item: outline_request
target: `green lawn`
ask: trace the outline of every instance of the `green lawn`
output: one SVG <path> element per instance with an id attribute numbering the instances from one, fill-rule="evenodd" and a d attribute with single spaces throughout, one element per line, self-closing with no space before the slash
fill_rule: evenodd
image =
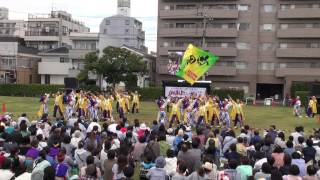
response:
<path id="1" fill-rule="evenodd" d="M 274 107 L 252 106 L 246 106 L 245 109 L 246 123 L 250 124 L 253 127 L 262 129 L 267 128 L 272 124 L 276 125 L 280 129 L 286 130 L 287 133 L 293 130 L 295 126 L 299 125 L 303 125 L 308 133 L 312 133 L 312 128 L 319 127 L 319 124 L 317 124 L 315 119 L 301 118 L 297 118 L 292 116 L 292 109 L 283 107 Z M 36 119 L 36 113 L 39 107 L 39 98 L 19 97 L 6 97 L 0 96 L 0 104 L 6 103 L 7 107 L 7 111 L 14 113 L 17 118 L 22 112 L 26 112 L 31 120 Z M 141 102 L 141 109 L 139 114 L 129 114 L 127 118 L 131 121 L 136 118 L 143 122 L 151 123 L 156 118 L 157 114 L 157 105 L 153 102 Z M 53 106 L 53 99 L 50 99 L 49 111 L 52 112 Z"/>

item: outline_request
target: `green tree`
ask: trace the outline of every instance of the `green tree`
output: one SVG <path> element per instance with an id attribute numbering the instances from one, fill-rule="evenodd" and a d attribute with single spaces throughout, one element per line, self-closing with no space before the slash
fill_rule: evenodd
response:
<path id="1" fill-rule="evenodd" d="M 88 73 L 91 72 L 102 76 L 106 81 L 114 86 L 121 81 L 126 83 L 132 85 L 136 84 L 137 76 L 147 73 L 147 67 L 146 63 L 142 61 L 142 57 L 135 54 L 128 50 L 109 46 L 103 50 L 103 54 L 100 58 L 94 53 L 90 53 L 86 55 L 85 60 L 85 68 L 81 72 L 78 77 L 82 81 L 88 80 Z"/>

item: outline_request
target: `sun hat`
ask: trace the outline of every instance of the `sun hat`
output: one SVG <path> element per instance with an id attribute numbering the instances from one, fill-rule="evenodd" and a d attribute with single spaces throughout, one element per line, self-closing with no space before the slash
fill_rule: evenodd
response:
<path id="1" fill-rule="evenodd" d="M 213 164 L 208 162 L 207 162 L 201 166 L 203 167 L 203 168 L 207 170 L 212 171 L 213 169 Z"/>

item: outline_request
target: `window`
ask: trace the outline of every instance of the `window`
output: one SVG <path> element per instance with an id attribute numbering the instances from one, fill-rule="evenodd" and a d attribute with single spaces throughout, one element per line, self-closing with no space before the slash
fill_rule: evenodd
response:
<path id="1" fill-rule="evenodd" d="M 223 48 L 227 48 L 228 47 L 228 43 L 221 43 L 221 47 Z"/>
<path id="2" fill-rule="evenodd" d="M 130 25 L 130 20 L 125 20 L 125 25 Z"/>
<path id="3" fill-rule="evenodd" d="M 313 24 L 305 24 L 305 28 L 313 28 Z"/>
<path id="4" fill-rule="evenodd" d="M 29 75 L 29 84 L 32 84 L 32 75 Z"/>
<path id="5" fill-rule="evenodd" d="M 281 10 L 284 10 L 289 9 L 289 4 L 281 4 L 280 7 Z"/>
<path id="6" fill-rule="evenodd" d="M 60 63 L 68 63 L 69 62 L 69 58 L 61 57 L 60 58 Z"/>
<path id="7" fill-rule="evenodd" d="M 265 4 L 263 7 L 264 12 L 269 13 L 274 12 L 274 5 L 270 4 Z"/>
<path id="8" fill-rule="evenodd" d="M 311 48 L 319 48 L 319 44 L 317 43 L 310 43 L 309 46 Z"/>
<path id="9" fill-rule="evenodd" d="M 280 49 L 285 49 L 289 46 L 288 45 L 287 43 L 280 43 Z"/>
<path id="10" fill-rule="evenodd" d="M 172 5 L 168 6 L 170 5 L 165 5 L 164 8 L 164 10 L 169 11 L 169 10 L 173 10 L 174 8 L 174 6 Z"/>
<path id="11" fill-rule="evenodd" d="M 261 62 L 260 64 L 259 62 L 258 69 L 261 70 L 274 70 L 275 68 L 275 63 L 267 62 Z"/>
<path id="12" fill-rule="evenodd" d="M 163 42 L 163 47 L 169 47 L 169 42 Z"/>
<path id="13" fill-rule="evenodd" d="M 241 4 L 239 5 L 238 6 L 238 10 L 241 11 L 248 11 L 250 7 L 248 4 Z"/>
<path id="14" fill-rule="evenodd" d="M 282 30 L 287 29 L 288 29 L 288 24 L 280 24 L 280 29 L 284 29 Z"/>
<path id="15" fill-rule="evenodd" d="M 125 34 L 128 34 L 129 33 L 129 29 L 125 29 Z"/>
<path id="16" fill-rule="evenodd" d="M 104 29 L 103 33 L 106 34 L 108 33 L 107 29 Z"/>
<path id="17" fill-rule="evenodd" d="M 312 8 L 317 9 L 319 8 L 320 4 L 312 4 Z"/>
<path id="18" fill-rule="evenodd" d="M 287 68 L 287 63 L 279 63 L 279 67 L 280 69 Z"/>
<path id="19" fill-rule="evenodd" d="M 195 28 L 195 23 L 177 23 L 176 26 L 176 28 Z"/>
<path id="20" fill-rule="evenodd" d="M 237 61 L 236 63 L 235 61 L 235 65 L 236 69 L 241 69 L 239 70 L 247 69 L 248 65 L 248 63 L 246 62 Z"/>
<path id="21" fill-rule="evenodd" d="M 273 50 L 273 44 L 271 43 L 264 43 L 260 44 L 260 50 L 262 51 L 266 51 Z"/>
<path id="22" fill-rule="evenodd" d="M 47 84 L 50 84 L 50 75 L 45 75 L 45 82 L 43 83 Z"/>
<path id="23" fill-rule="evenodd" d="M 129 42 L 129 38 L 126 38 L 124 39 L 127 44 Z"/>
<path id="24" fill-rule="evenodd" d="M 274 24 L 263 24 L 261 28 L 262 31 L 274 31 L 275 29 Z"/>
<path id="25" fill-rule="evenodd" d="M 239 42 L 236 44 L 237 49 L 242 50 L 246 50 L 250 49 L 250 47 L 249 43 Z"/>
<path id="26" fill-rule="evenodd" d="M 105 21 L 106 25 L 110 25 L 111 23 L 111 21 L 109 20 L 107 20 Z"/>
<path id="27" fill-rule="evenodd" d="M 176 5 L 176 9 L 178 10 L 182 10 L 195 9 L 196 7 L 196 5 L 192 4 L 187 4 L 185 5 Z"/>
<path id="28" fill-rule="evenodd" d="M 239 23 L 238 26 L 238 30 L 241 31 L 246 31 L 250 29 L 250 23 Z"/>

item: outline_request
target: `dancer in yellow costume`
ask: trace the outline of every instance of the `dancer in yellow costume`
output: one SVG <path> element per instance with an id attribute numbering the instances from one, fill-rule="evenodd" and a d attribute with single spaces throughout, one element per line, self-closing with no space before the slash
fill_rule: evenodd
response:
<path id="1" fill-rule="evenodd" d="M 133 98 L 132 99 L 132 111 L 131 111 L 133 115 L 136 111 L 136 113 L 139 113 L 140 105 L 140 96 L 136 90 L 133 94 L 132 92 L 131 94 Z"/>
<path id="2" fill-rule="evenodd" d="M 245 118 L 243 110 L 243 104 L 238 98 L 235 102 L 229 95 L 229 99 L 232 105 L 231 115 L 230 116 L 231 120 L 235 121 L 234 122 L 234 127 L 237 128 L 238 121 L 240 123 L 240 127 L 243 127 Z"/>
<path id="3" fill-rule="evenodd" d="M 79 117 L 84 116 L 86 116 L 88 104 L 87 99 L 83 94 L 80 94 L 80 96 L 77 103 L 78 109 L 78 115 Z"/>
<path id="4" fill-rule="evenodd" d="M 111 95 L 110 94 L 107 98 L 107 118 L 111 119 L 112 121 L 113 118 L 112 113 L 113 111 L 112 104 L 114 100 L 113 96 Z"/>
<path id="5" fill-rule="evenodd" d="M 38 110 L 37 114 L 40 119 L 44 114 L 48 114 L 48 101 L 49 95 L 45 94 L 40 97 L 40 102 L 39 100 L 40 104 L 39 111 Z"/>
<path id="6" fill-rule="evenodd" d="M 63 102 L 63 94 L 59 92 L 57 92 L 57 94 L 55 96 L 55 101 L 54 108 L 53 117 L 56 117 L 57 111 L 59 112 L 61 118 L 62 117 L 63 117 L 65 110 L 65 108 Z"/>
<path id="7" fill-rule="evenodd" d="M 119 118 L 124 119 L 125 117 L 125 113 L 127 112 L 126 105 L 126 98 L 122 93 L 119 97 Z"/>
<path id="8" fill-rule="evenodd" d="M 314 117 L 317 113 L 317 100 L 315 96 L 312 96 L 309 102 L 309 107 L 310 109 L 309 112 L 310 110 L 309 117 Z"/>
<path id="9" fill-rule="evenodd" d="M 126 109 L 126 113 L 129 113 L 130 111 L 130 100 L 131 98 L 129 94 L 128 96 L 127 92 L 125 95 L 124 93 L 125 103 Z"/>
<path id="10" fill-rule="evenodd" d="M 204 123 L 208 124 L 209 123 L 208 121 L 208 117 L 205 101 L 203 100 L 201 100 L 199 108 L 198 117 L 197 125 L 201 125 L 199 124 Z"/>
<path id="11" fill-rule="evenodd" d="M 170 126 L 172 126 L 173 122 L 176 121 L 177 121 L 177 124 L 179 124 L 181 119 L 180 106 L 180 101 L 176 99 L 172 101 L 171 104 L 171 112 L 169 118 L 170 122 Z"/>

